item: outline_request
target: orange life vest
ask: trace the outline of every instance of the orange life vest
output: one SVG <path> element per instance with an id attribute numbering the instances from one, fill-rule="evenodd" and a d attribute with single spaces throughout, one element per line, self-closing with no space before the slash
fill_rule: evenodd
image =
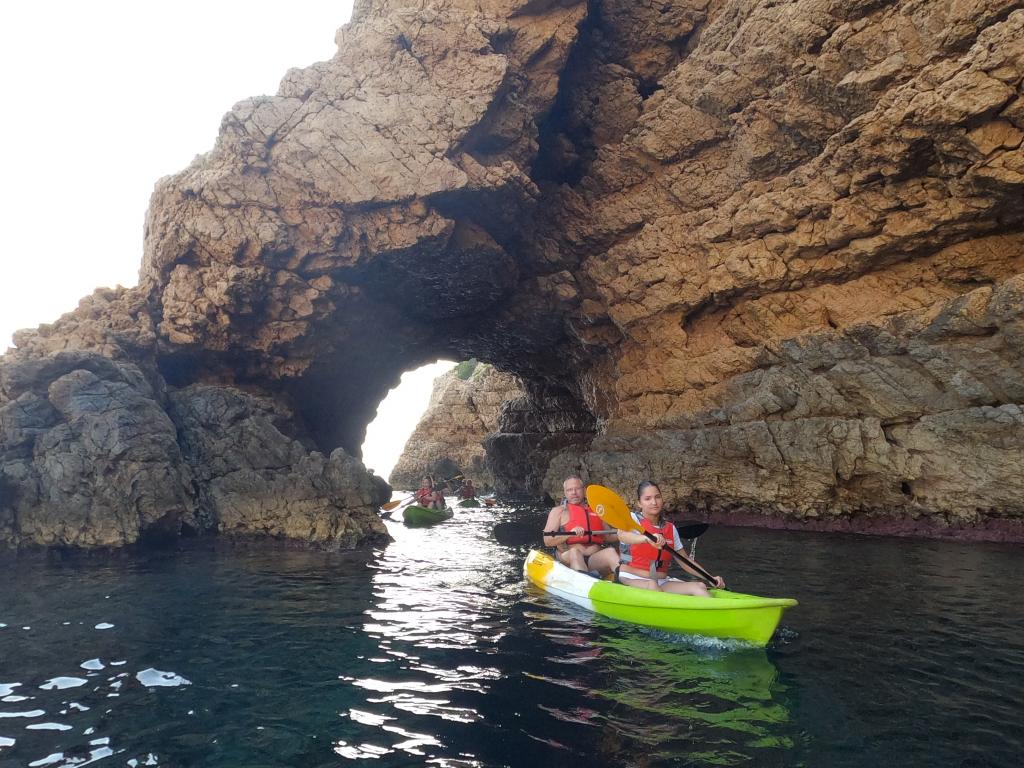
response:
<path id="1" fill-rule="evenodd" d="M 629 545 L 630 561 L 624 564 L 640 570 L 649 570 L 652 562 L 655 562 L 655 569 L 658 573 L 667 574 L 672 555 L 666 549 L 658 550 L 648 539 L 642 543 Z M 660 534 L 666 539 L 666 547 L 672 547 L 674 543 L 674 527 L 672 523 L 667 521 L 660 527 L 656 526 L 645 517 L 641 517 L 640 523 L 649 534 Z"/>
<path id="2" fill-rule="evenodd" d="M 434 498 L 435 491 L 432 489 L 420 488 L 415 494 L 418 504 L 425 506 L 429 504 Z"/>
<path id="3" fill-rule="evenodd" d="M 570 530 L 578 526 L 583 528 L 588 532 L 581 536 L 573 536 L 566 540 L 566 544 L 604 544 L 604 536 L 591 534 L 590 531 L 603 529 L 603 523 L 600 517 L 590 509 L 589 505 L 565 504 L 569 514 L 569 519 L 562 528 Z"/>

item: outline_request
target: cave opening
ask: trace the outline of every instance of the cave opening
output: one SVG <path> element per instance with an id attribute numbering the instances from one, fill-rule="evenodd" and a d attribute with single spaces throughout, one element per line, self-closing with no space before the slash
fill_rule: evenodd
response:
<path id="1" fill-rule="evenodd" d="M 428 407 L 435 379 L 453 368 L 457 364 L 450 360 L 439 360 L 402 373 L 400 383 L 391 389 L 377 407 L 376 415 L 367 427 L 361 450 L 365 466 L 379 476 L 387 479 L 419 421 Z"/>

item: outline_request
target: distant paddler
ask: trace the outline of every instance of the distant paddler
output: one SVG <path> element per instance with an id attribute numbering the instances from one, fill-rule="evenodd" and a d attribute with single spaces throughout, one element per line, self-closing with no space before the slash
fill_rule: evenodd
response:
<path id="1" fill-rule="evenodd" d="M 461 486 L 458 491 L 457 495 L 460 500 L 466 500 L 475 499 L 477 495 L 476 489 L 471 479 L 469 478 L 464 478 Z"/>
<path id="2" fill-rule="evenodd" d="M 424 508 L 442 510 L 446 508 L 446 503 L 443 494 L 434 488 L 433 478 L 429 476 L 424 476 L 421 481 L 420 488 L 415 492 L 416 504 Z"/>

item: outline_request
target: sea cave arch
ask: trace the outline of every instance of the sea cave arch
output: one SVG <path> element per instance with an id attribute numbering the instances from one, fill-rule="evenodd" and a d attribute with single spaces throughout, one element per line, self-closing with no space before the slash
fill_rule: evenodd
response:
<path id="1" fill-rule="evenodd" d="M 535 489 L 572 466 L 623 489 L 651 475 L 684 510 L 734 521 L 949 530 L 959 526 L 1023 537 L 1024 364 L 1019 341 L 1024 308 L 1024 210 L 1020 209 L 1024 11 L 910 3 L 667 2 L 650 6 L 626 0 L 407 3 L 360 2 L 332 60 L 286 73 L 276 96 L 242 100 L 226 115 L 213 150 L 158 184 L 150 202 L 139 287 L 95 294 L 60 322 L 23 335 L 0 369 L 0 532 L 15 540 L 41 505 L 76 506 L 85 520 L 100 498 L 124 512 L 105 541 L 141 529 L 239 525 L 352 543 L 381 530 L 372 509 L 386 491 L 354 459 L 376 406 L 403 371 L 431 359 L 476 357 L 520 378 L 526 395 L 489 448 L 524 488 Z M 93 406 L 104 399 L 130 404 L 109 414 L 151 413 L 143 445 L 127 424 L 97 434 Z M 58 477 L 46 450 L 64 450 L 82 444 L 79 480 Z M 331 510 L 328 524 L 296 510 L 363 508 L 358 526 Z M 117 500 L 116 487 L 137 489 L 127 503 Z"/>

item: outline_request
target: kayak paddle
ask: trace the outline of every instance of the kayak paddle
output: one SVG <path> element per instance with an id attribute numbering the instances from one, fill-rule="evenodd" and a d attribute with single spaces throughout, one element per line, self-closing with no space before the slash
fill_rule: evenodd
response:
<path id="1" fill-rule="evenodd" d="M 610 489 L 599 485 L 589 485 L 586 490 L 588 502 L 597 515 L 617 529 L 633 531 L 644 534 L 650 541 L 655 541 L 656 537 L 645 529 L 631 514 L 628 506 L 620 496 Z M 663 547 L 670 552 L 682 566 L 695 573 L 710 587 L 717 588 L 715 577 L 683 554 L 671 547 L 666 543 Z"/>
<path id="2" fill-rule="evenodd" d="M 380 508 L 386 511 L 390 511 L 400 506 L 413 500 L 415 497 L 414 495 L 412 498 L 404 500 L 395 500 L 381 506 Z"/>
<path id="3" fill-rule="evenodd" d="M 690 540 L 695 539 L 707 531 L 709 524 L 701 522 L 689 524 L 677 527 L 682 539 Z M 619 529 L 609 529 L 588 531 L 593 535 L 608 535 L 617 533 Z M 542 536 L 553 536 L 570 535 L 572 531 L 546 531 L 542 532 Z"/>
<path id="4" fill-rule="evenodd" d="M 693 540 L 704 534 L 709 529 L 709 524 L 705 522 L 700 522 L 696 523 L 690 523 L 676 526 L 681 538 L 687 540 Z"/>
<path id="5" fill-rule="evenodd" d="M 595 530 L 587 531 L 586 536 L 587 534 L 594 535 L 609 535 L 618 533 L 618 529 L 613 528 L 611 529 Z M 570 531 L 565 531 L 559 530 L 557 531 L 543 531 L 541 536 L 552 536 L 575 535 Z"/>

